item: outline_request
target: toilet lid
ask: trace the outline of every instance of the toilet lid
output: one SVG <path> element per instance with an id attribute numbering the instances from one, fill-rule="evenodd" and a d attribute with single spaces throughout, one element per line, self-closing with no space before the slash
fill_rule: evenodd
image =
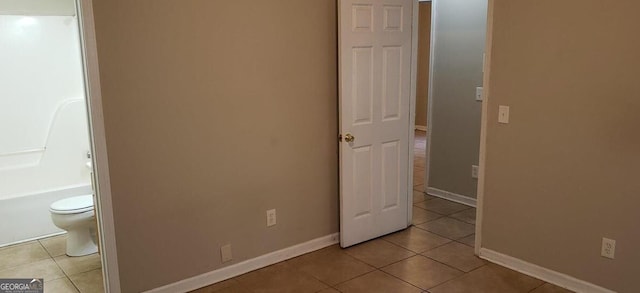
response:
<path id="1" fill-rule="evenodd" d="M 59 200 L 51 204 L 50 211 L 55 213 L 62 214 L 80 213 L 93 210 L 93 194 L 86 195 L 76 196 Z"/>

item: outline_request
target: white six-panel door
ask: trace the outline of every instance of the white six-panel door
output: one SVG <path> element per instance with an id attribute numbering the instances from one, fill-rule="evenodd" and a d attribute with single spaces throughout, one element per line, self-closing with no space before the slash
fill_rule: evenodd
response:
<path id="1" fill-rule="evenodd" d="M 340 173 L 341 247 L 347 247 L 386 234 L 406 228 L 408 224 L 409 190 L 409 144 L 410 118 L 412 31 L 413 0 L 339 0 L 340 128 L 342 139 L 340 146 Z"/>

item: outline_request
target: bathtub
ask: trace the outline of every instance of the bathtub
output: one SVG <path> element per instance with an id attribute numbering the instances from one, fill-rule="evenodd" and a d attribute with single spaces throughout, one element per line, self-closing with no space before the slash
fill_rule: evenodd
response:
<path id="1" fill-rule="evenodd" d="M 87 155 L 90 148 L 85 104 L 83 99 L 68 99 L 59 105 L 50 123 L 45 145 L 26 152 L 21 152 L 0 154 L 0 247 L 65 232 L 54 226 L 51 219 L 49 209 L 50 204 L 57 200 L 77 195 L 91 194 L 91 169 L 86 165 L 90 160 Z"/>
<path id="2" fill-rule="evenodd" d="M 92 190 L 90 183 L 85 185 L 67 186 L 62 188 L 14 197 L 4 199 L 0 199 L 0 247 L 59 234 L 64 233 L 64 231 L 58 228 L 52 223 L 49 210 L 50 204 L 57 200 L 73 196 L 91 194 Z"/>

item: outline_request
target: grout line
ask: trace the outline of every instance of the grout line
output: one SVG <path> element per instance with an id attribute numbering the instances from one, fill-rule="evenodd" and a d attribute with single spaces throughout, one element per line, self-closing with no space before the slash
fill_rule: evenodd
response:
<path id="1" fill-rule="evenodd" d="M 429 288 L 428 290 L 429 290 L 433 289 L 437 287 L 453 281 L 455 280 L 463 277 L 470 273 L 475 271 L 487 265 L 488 264 L 485 264 L 481 266 L 461 275 L 455 277 L 446 281 L 440 283 L 434 286 Z"/>
<path id="2" fill-rule="evenodd" d="M 51 259 L 55 258 L 54 257 L 44 245 L 40 240 L 41 239 L 38 239 L 36 240 Z"/>
<path id="3" fill-rule="evenodd" d="M 457 240 L 468 237 L 469 236 L 475 234 L 473 233 L 454 239 L 452 239 L 448 236 L 440 234 L 436 232 L 430 231 L 420 227 L 416 226 L 414 227 L 420 230 L 434 234 L 452 241 L 453 242 L 457 242 Z M 424 222 L 427 223 L 429 222 Z"/>
<path id="4" fill-rule="evenodd" d="M 69 275 L 67 275 L 66 271 L 63 270 L 63 269 L 55 258 L 52 257 L 52 259 L 54 262 L 58 267 L 65 275 L 65 276 L 69 277 Z"/>
<path id="5" fill-rule="evenodd" d="M 471 245 L 470 245 L 466 243 L 464 243 L 458 240 L 471 236 L 472 235 L 476 236 L 475 235 L 475 233 L 468 236 L 466 236 L 456 240 L 453 241 L 463 245 L 473 248 L 476 247 Z"/>
<path id="6" fill-rule="evenodd" d="M 391 274 L 381 270 L 378 271 L 383 272 L 381 273 L 385 274 L 401 281 L 413 287 L 423 291 L 426 289 L 423 289 L 403 279 Z"/>
<path id="7" fill-rule="evenodd" d="M 463 273 L 463 275 L 468 273 L 464 271 L 451 265 L 428 256 L 423 254 L 424 253 L 429 252 L 427 251 L 418 254 L 428 259 L 446 266 L 448 267 L 456 270 Z M 486 263 L 480 266 L 479 267 L 486 265 Z M 450 242 L 446 244 L 449 244 L 453 242 Z M 431 250 L 438 249 L 436 248 L 435 248 Z M 469 272 L 476 270 L 474 269 Z M 438 246 L 440 247 L 444 246 L 443 244 L 442 246 Z M 430 249 L 429 251 L 431 251 Z"/>
<path id="8" fill-rule="evenodd" d="M 527 292 L 532 292 L 541 287 L 545 285 L 547 283 L 543 281 L 544 282 L 540 285 L 534 288 Z"/>
<path id="9" fill-rule="evenodd" d="M 67 278 L 72 285 L 77 291 L 78 292 L 82 293 L 82 292 L 78 286 L 68 277 Z"/>

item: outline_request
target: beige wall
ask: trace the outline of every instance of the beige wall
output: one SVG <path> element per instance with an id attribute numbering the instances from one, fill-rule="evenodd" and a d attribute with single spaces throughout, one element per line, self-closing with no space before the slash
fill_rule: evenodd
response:
<path id="1" fill-rule="evenodd" d="M 416 102 L 416 110 L 415 125 L 420 126 L 426 126 L 427 124 L 428 87 L 429 83 L 429 70 L 431 27 L 431 2 L 419 2 L 418 47 L 417 85 Z"/>
<path id="2" fill-rule="evenodd" d="M 490 93 L 487 138 L 486 179 L 482 246 L 620 292 L 639 292 L 640 252 L 639 213 L 640 201 L 640 99 L 638 95 L 638 78 L 640 74 L 640 20 L 636 14 L 640 9 L 640 2 L 632 0 L 610 2 L 593 0 L 549 1 L 522 1 L 496 0 L 490 78 Z M 601 237 L 617 239 L 616 260 L 600 257 Z M 510 105 L 511 111 L 510 125 L 497 124 L 497 105 Z"/>
<path id="3" fill-rule="evenodd" d="M 337 61 L 336 4 L 334 0 L 311 1 L 289 0 L 263 1 L 143 0 L 94 1 L 94 9 L 106 132 L 122 292 L 140 292 L 223 267 L 218 246 L 231 243 L 233 254 L 235 263 L 338 231 L 337 118 Z M 265 228 L 265 210 L 277 208 L 278 223 L 275 227 Z"/>
<path id="4" fill-rule="evenodd" d="M 428 187 L 434 188 L 474 198 L 476 198 L 477 180 L 471 177 L 472 165 L 478 165 L 480 136 L 481 102 L 475 100 L 476 87 L 482 86 L 482 69 L 486 30 L 487 0 L 438 0 L 433 3 L 433 17 L 435 18 L 434 39 L 433 77 L 431 87 L 433 92 L 432 103 L 431 137 L 429 159 L 429 174 Z"/>

